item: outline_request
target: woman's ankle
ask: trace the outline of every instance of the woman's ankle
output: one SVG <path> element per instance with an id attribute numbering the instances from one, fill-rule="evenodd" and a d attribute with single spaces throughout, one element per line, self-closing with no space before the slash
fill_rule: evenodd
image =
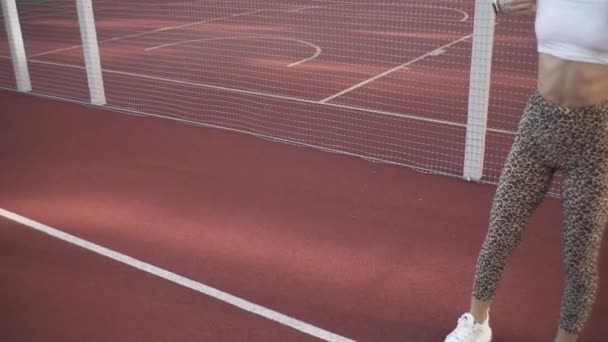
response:
<path id="1" fill-rule="evenodd" d="M 481 324 L 486 322 L 488 318 L 489 314 L 487 310 L 485 311 L 470 310 L 470 314 L 473 315 L 474 319 L 475 319 L 475 323 Z"/>
<path id="2" fill-rule="evenodd" d="M 558 331 L 557 336 L 555 339 L 555 342 L 576 342 L 578 336 L 567 333 L 565 330 L 560 328 Z"/>
<path id="3" fill-rule="evenodd" d="M 488 319 L 490 307 L 490 302 L 486 302 L 480 301 L 474 298 L 473 298 L 471 302 L 470 313 L 474 318 L 476 323 L 483 323 Z"/>

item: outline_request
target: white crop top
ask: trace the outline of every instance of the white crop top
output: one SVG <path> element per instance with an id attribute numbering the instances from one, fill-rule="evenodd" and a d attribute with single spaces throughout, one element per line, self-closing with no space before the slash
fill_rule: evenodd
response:
<path id="1" fill-rule="evenodd" d="M 608 0 L 537 0 L 537 7 L 535 29 L 538 45 L 538 51 L 565 60 L 603 64 L 608 64 Z"/>

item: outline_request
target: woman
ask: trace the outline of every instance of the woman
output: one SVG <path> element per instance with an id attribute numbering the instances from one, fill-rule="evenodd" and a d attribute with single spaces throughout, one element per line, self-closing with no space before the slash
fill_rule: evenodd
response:
<path id="1" fill-rule="evenodd" d="M 555 342 L 573 342 L 581 332 L 591 312 L 598 286 L 598 254 L 605 226 L 608 207 L 608 0 L 499 0 L 493 5 L 499 14 L 512 14 L 536 11 L 536 35 L 538 43 L 538 88 L 530 97 L 500 179 L 491 212 L 489 229 L 478 258 L 472 296 L 470 311 L 461 316 L 455 329 L 446 337 L 445 342 L 490 342 L 492 335 L 489 320 L 489 309 L 508 257 L 518 244 L 530 217 L 545 195 L 555 170 L 560 168 L 564 173 L 562 198 L 564 218 L 563 233 L 566 282 L 561 305 L 560 323 Z"/>

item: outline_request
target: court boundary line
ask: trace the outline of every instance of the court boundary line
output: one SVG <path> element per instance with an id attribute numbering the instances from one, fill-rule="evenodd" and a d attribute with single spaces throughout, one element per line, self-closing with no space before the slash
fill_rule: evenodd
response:
<path id="1" fill-rule="evenodd" d="M 252 11 L 238 13 L 222 17 L 207 19 L 202 21 L 194 22 L 173 26 L 169 26 L 158 28 L 153 30 L 130 34 L 106 39 L 99 41 L 99 44 L 110 42 L 118 41 L 130 38 L 138 37 L 150 34 L 162 32 L 186 27 L 191 26 L 209 23 L 211 22 L 234 18 L 235 17 L 248 15 L 257 13 L 264 10 L 254 10 Z M 42 56 L 59 52 L 67 51 L 75 49 L 82 47 L 82 44 L 67 47 L 44 52 L 28 56 L 30 58 L 34 58 Z"/>
<path id="2" fill-rule="evenodd" d="M 342 2 L 325 5 L 310 6 L 293 10 L 290 10 L 290 12 L 300 12 L 309 10 L 320 9 L 328 9 L 333 10 L 343 6 L 350 6 L 373 5 L 393 5 L 393 3 L 370 3 Z M 449 22 L 463 22 L 469 20 L 470 16 L 467 12 L 459 8 L 455 8 L 442 6 L 435 6 L 435 8 L 444 9 L 450 11 L 454 11 L 459 13 L 463 15 L 463 17 L 459 19 L 443 19 L 444 21 Z M 419 6 L 414 5 L 410 7 L 417 8 L 427 8 L 429 7 Z M 370 12 L 369 10 L 365 12 Z"/>
<path id="3" fill-rule="evenodd" d="M 348 93 L 358 89 L 366 85 L 386 76 L 426 58 L 430 56 L 436 56 L 445 52 L 445 49 L 457 44 L 472 37 L 473 33 L 470 34 L 438 47 L 404 63 L 372 77 L 328 97 L 321 100 L 320 103 L 326 103 Z"/>
<path id="4" fill-rule="evenodd" d="M 311 56 L 290 64 L 286 67 L 291 67 L 299 65 L 315 59 L 322 54 L 322 48 L 313 43 L 303 40 L 295 38 L 269 35 L 242 35 L 240 36 L 229 36 L 206 38 L 201 38 L 185 40 L 163 44 L 151 47 L 145 48 L 144 51 L 151 51 L 159 49 L 193 43 L 196 42 L 201 42 L 221 40 L 254 40 L 258 39 L 269 40 L 279 40 L 296 42 L 312 47 L 316 52 Z"/>
<path id="5" fill-rule="evenodd" d="M 323 103 L 317 100 L 313 100 L 287 96 L 233 88 L 180 80 L 116 70 L 104 68 L 101 70 L 108 73 L 171 83 L 198 87 L 240 94 L 264 97 L 296 102 L 323 106 L 368 113 L 371 114 L 382 115 L 424 122 L 444 125 L 452 127 L 464 128 L 468 127 L 466 123 L 461 123 L 445 120 L 428 118 L 415 115 L 398 113 L 388 111 L 366 108 L 327 102 Z M 31 59 L 27 62 L 84 70 L 84 66 Z M 512 135 L 516 132 L 497 128 L 487 128 L 489 132 Z"/>
<path id="6" fill-rule="evenodd" d="M 313 100 L 276 94 L 227 87 L 181 80 L 136 73 L 103 68 L 102 71 L 108 73 L 165 82 L 223 91 L 233 93 L 257 96 L 310 104 L 339 108 L 343 109 L 361 111 L 373 114 L 377 114 L 402 118 L 437 124 L 441 124 L 453 127 L 466 128 L 467 124 L 438 119 L 427 118 L 413 115 L 403 114 L 386 111 L 370 109 L 333 103 L 324 103 L 317 100 Z M 30 62 L 41 64 L 85 70 L 84 66 L 69 64 L 37 60 L 27 60 Z"/>
<path id="7" fill-rule="evenodd" d="M 113 260 L 181 286 L 195 291 L 255 315 L 260 316 L 308 335 L 316 337 L 328 342 L 355 342 L 355 340 L 336 334 L 286 315 L 222 291 L 178 274 L 143 261 L 65 232 L 0 207 L 0 216 L 29 228 L 48 235 L 81 248 Z"/>
<path id="8" fill-rule="evenodd" d="M 415 115 L 398 113 L 387 111 L 327 102 L 323 103 L 319 101 L 268 93 L 259 92 L 213 85 L 173 79 L 109 69 L 103 67 L 102 71 L 114 74 L 167 82 L 217 90 L 240 94 L 273 98 L 283 100 L 309 104 L 318 105 L 379 115 L 383 115 L 424 122 L 444 125 L 452 127 L 466 128 L 468 124 L 444 120 L 428 118 Z M 84 66 L 69 64 L 38 60 L 28 60 L 28 62 L 47 65 L 85 70 Z M 510 135 L 516 135 L 515 131 L 497 128 L 492 128 L 488 127 L 488 132 Z M 113 107 L 107 104 L 106 107 L 123 110 L 118 107 Z M 11 90 L 15 90 L 10 88 L 0 87 L 0 89 Z M 89 105 L 88 102 L 80 101 L 81 104 Z M 60 97 L 52 97 L 61 100 L 65 99 Z M 146 115 L 153 115 L 149 113 L 143 113 Z M 44 94 L 39 95 L 46 96 Z M 10 57 L 5 58 L 10 59 Z"/>

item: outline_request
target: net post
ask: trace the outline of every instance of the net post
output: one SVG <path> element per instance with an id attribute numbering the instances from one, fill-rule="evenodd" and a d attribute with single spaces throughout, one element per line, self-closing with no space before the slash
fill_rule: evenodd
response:
<path id="1" fill-rule="evenodd" d="M 468 114 L 466 136 L 463 177 L 468 180 L 477 181 L 481 180 L 483 173 L 489 102 L 493 48 L 496 16 L 490 0 L 475 0 L 474 30 L 470 74 L 470 81 L 468 105 Z"/>
<path id="2" fill-rule="evenodd" d="M 8 37 L 14 71 L 17 90 L 21 92 L 30 92 L 32 88 L 25 48 L 22 33 L 18 12 L 15 0 L 0 0 L 4 16 L 4 20 Z"/>
<path id="3" fill-rule="evenodd" d="M 102 72 L 99 49 L 93 9 L 92 0 L 76 0 L 81 36 L 85 63 L 90 94 L 91 103 L 95 105 L 106 105 L 106 99 Z"/>

